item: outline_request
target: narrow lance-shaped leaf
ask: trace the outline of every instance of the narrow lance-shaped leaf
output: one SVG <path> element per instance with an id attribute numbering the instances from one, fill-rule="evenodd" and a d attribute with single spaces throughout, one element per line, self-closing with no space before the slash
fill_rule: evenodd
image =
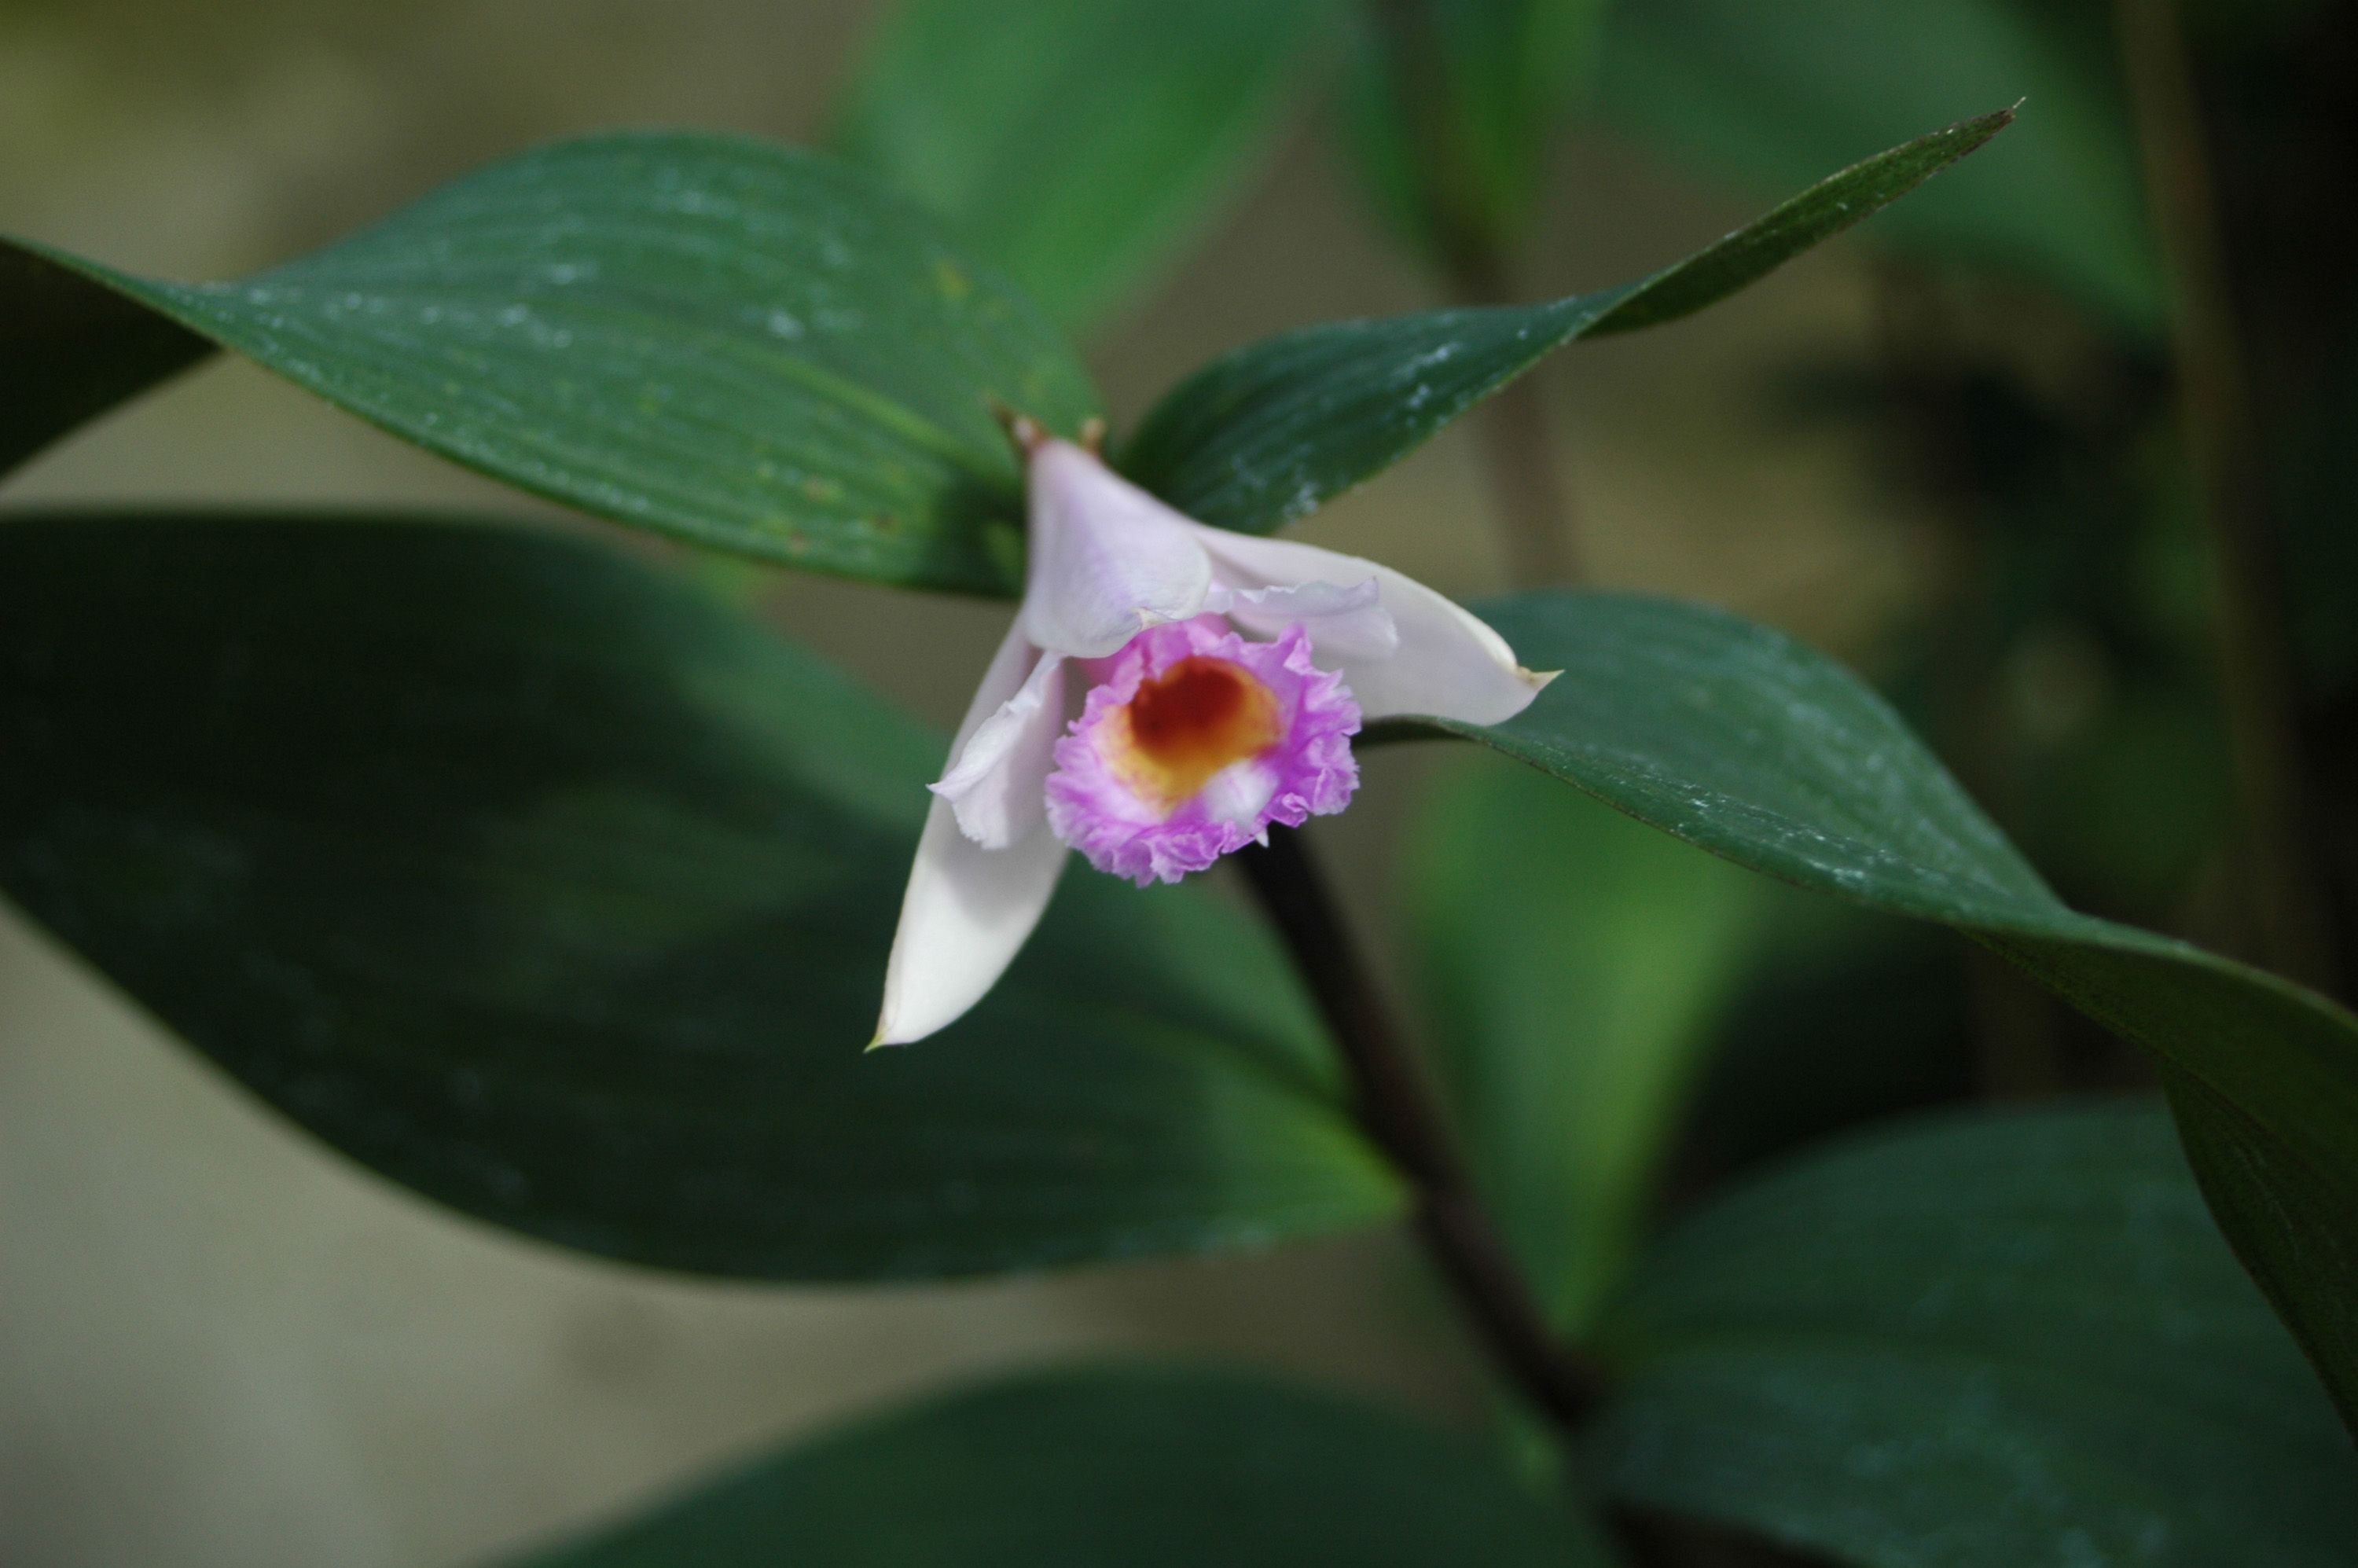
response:
<path id="1" fill-rule="evenodd" d="M 1232 192 L 1271 146 L 1333 0 L 1201 0 L 1177 6 L 1162 0 L 910 0 L 889 16 L 849 86 L 834 138 L 846 157 L 874 170 L 939 216 L 1062 323 L 1077 328 L 1114 308 Z"/>
<path id="2" fill-rule="evenodd" d="M 1284 1568 L 1313 1562 L 1342 1568 L 1417 1568 L 1459 1561 L 1507 1568 L 1604 1568 L 1614 1560 L 1593 1525 L 1531 1495 L 1487 1453 L 1412 1419 L 1335 1398 L 1228 1374 L 1112 1368 L 1038 1375 L 952 1395 L 809 1442 L 676 1500 L 609 1533 L 531 1558 L 518 1568 L 753 1568 L 794 1561 L 845 1568 L 1034 1568 L 1040 1564 L 1121 1564 L 1128 1568 Z"/>
<path id="3" fill-rule="evenodd" d="M 43 254 L 149 308 L 162 322 L 118 321 L 123 332 L 186 330 L 243 355 L 402 438 L 523 488 L 624 523 L 823 571 L 907 585 L 1008 594 L 1021 583 L 1022 479 L 993 415 L 1004 404 L 1069 435 L 1098 409 L 1087 376 L 1050 324 L 997 274 L 961 256 L 936 223 L 862 174 L 818 156 L 741 137 L 638 131 L 557 143 L 492 166 L 440 189 L 378 226 L 236 284 L 181 285 L 133 276 L 53 250 Z M 21 292 L 0 296 L 0 312 L 37 308 Z M 0 361 L 0 390 L 33 372 Z"/>
<path id="4" fill-rule="evenodd" d="M 1386 734 L 1462 734 L 1545 770 L 1648 823 L 1779 879 L 1957 928 L 2013 960 L 2071 1003 L 2147 1050 L 2204 1105 L 2233 1118 L 2190 1126 L 2189 1147 L 2223 1230 L 2316 1362 L 2348 1419 L 2358 1415 L 2358 1019 L 2302 988 L 2175 940 L 2079 914 L 2065 906 L 1884 702 L 1841 666 L 1768 629 L 1702 607 L 1634 596 L 1552 593 L 1493 602 L 1482 611 L 1528 662 L 1563 672 L 1523 714 L 1495 729 L 1424 719 L 1383 726 Z"/>
<path id="5" fill-rule="evenodd" d="M 213 348 L 203 337 L 41 254 L 0 240 L 0 473 L 5 472 L 75 427 L 205 357 Z"/>
<path id="6" fill-rule="evenodd" d="M 2011 122 L 2012 111 L 2000 111 L 1920 138 L 1840 172 L 1707 248 L 1637 283 L 1538 305 L 1448 309 L 1388 319 L 1329 323 L 1292 331 L 1233 351 L 1193 374 L 1156 404 L 1122 454 L 1121 464 L 1134 480 L 1200 521 L 1247 532 L 1267 533 L 1388 467 L 1553 351 L 1576 339 L 1658 325 L 1706 308 L 1888 204 L 1983 144 Z"/>
<path id="7" fill-rule="evenodd" d="M 1622 1379 L 1590 1442 L 1599 1481 L 1624 1501 L 1738 1525 L 1869 1568 L 2074 1568 L 2103 1563 L 2160 1568 L 2340 1568 L 2358 1538 L 2358 1457 L 2308 1366 L 2219 1238 L 2158 1107 L 2136 1105 L 1955 1115 L 1883 1131 L 1812 1155 L 1721 1198 L 1663 1238 L 1610 1314 L 1600 1341 Z"/>
<path id="8" fill-rule="evenodd" d="M 939 741 L 704 594 L 605 550 L 541 534 L 412 521 L 74 517 L 0 522 L 0 885 L 23 909 L 266 1101 L 349 1154 L 433 1198 L 514 1230 L 629 1261 L 747 1277 L 821 1280 L 935 1277 L 1226 1246 L 1358 1226 L 1395 1212 L 1396 1183 L 1350 1127 L 1304 1002 L 1256 925 L 1181 889 L 1144 894 L 1108 878 L 1073 877 L 1024 957 L 984 1006 L 921 1051 L 863 1053 Z"/>
<path id="9" fill-rule="evenodd" d="M 1611 9 L 1599 109 L 1611 122 L 1722 177 L 1772 193 L 1852 153 L 1991 102 L 2027 99 L 2025 124 L 2000 147 L 1877 224 L 1877 242 L 1952 265 L 1963 262 L 2034 275 L 2092 305 L 2133 333 L 2158 339 L 2163 324 L 2162 282 L 2146 227 L 2133 133 L 2114 77 L 2116 53 L 2105 26 L 2085 27 L 2067 8 L 2010 5 L 1997 0 L 1627 0 Z"/>

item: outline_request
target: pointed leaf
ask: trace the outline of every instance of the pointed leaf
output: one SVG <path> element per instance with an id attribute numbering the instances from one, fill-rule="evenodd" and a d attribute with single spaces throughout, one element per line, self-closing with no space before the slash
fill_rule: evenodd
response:
<path id="1" fill-rule="evenodd" d="M 23 908 L 265 1100 L 352 1156 L 443 1203 L 515 1230 L 628 1261 L 724 1274 L 810 1280 L 936 1277 L 1231 1245 L 1357 1226 L 1395 1211 L 1394 1182 L 1346 1122 L 1307 1010 L 1258 927 L 1210 901 L 1076 875 L 1008 981 L 966 1021 L 920 1049 L 867 1053 L 899 899 L 942 742 L 702 593 L 613 554 L 551 535 L 417 521 L 14 517 L 0 528 L 0 884 Z"/>
<path id="2" fill-rule="evenodd" d="M 1126 1568 L 1287 1568 L 1311 1562 L 1343 1568 L 1412 1568 L 1466 1562 L 1503 1568 L 1602 1568 L 1612 1560 L 1590 1525 L 1537 1499 L 1483 1451 L 1402 1415 L 1228 1374 L 1109 1368 L 1038 1375 L 948 1397 L 820 1438 L 682 1498 L 606 1535 L 530 1559 L 528 1568 L 749 1568 L 795 1561 L 844 1568 L 1033 1568 L 1038 1564 L 1122 1564 Z"/>
<path id="3" fill-rule="evenodd" d="M 1492 602 L 1482 612 L 1531 665 L 1564 671 L 1521 716 L 1494 729 L 1425 719 L 1382 727 L 1391 734 L 1437 730 L 1466 736 L 1543 769 L 1651 825 L 1781 880 L 1957 928 L 2010 958 L 2062 997 L 2238 1112 L 2238 1165 L 2226 1169 L 2220 1140 L 2190 1133 L 2190 1148 L 2224 1231 L 2312 1356 L 2347 1415 L 2358 1420 L 2358 1265 L 2344 1227 L 2358 1206 L 2358 1019 L 2302 988 L 2179 942 L 2070 911 L 1880 698 L 1842 667 L 1771 630 L 1704 608 L 1632 595 L 1552 593 Z"/>
<path id="4" fill-rule="evenodd" d="M 1875 232 L 1876 243 L 1952 264 L 1961 260 L 2034 274 L 2086 301 L 2133 332 L 2158 340 L 2165 324 L 2161 279 L 2146 223 L 2133 135 L 2114 75 L 2114 45 L 2106 26 L 2081 27 L 2061 10 L 1986 0 L 1788 0 L 1771 7 L 1739 0 L 1631 0 L 1612 9 L 1599 105 L 1609 121 L 1757 190 L 1774 192 L 1829 164 L 1987 103 L 2024 100 L 2024 124 L 1989 156 L 1906 204 Z"/>
<path id="5" fill-rule="evenodd" d="M 895 583 L 983 593 L 1013 593 L 1021 584 L 1022 480 L 992 409 L 1005 404 L 1067 435 L 1097 411 L 1087 375 L 1047 321 L 997 275 L 961 257 L 936 225 L 855 169 L 785 146 L 717 135 L 633 131 L 558 143 L 497 163 L 445 187 L 374 227 L 240 284 L 180 285 L 136 277 L 53 251 L 45 254 L 406 439 L 528 491 L 628 524 L 817 570 Z"/>
<path id="6" fill-rule="evenodd" d="M 1290 332 L 1233 351 L 1194 373 L 1155 405 L 1122 455 L 1122 467 L 1137 481 L 1199 521 L 1264 534 L 1382 470 L 1562 345 L 1580 338 L 1657 325 L 1697 310 L 1749 285 L 1795 255 L 1866 218 L 1988 140 L 2013 119 L 2005 110 L 1937 132 L 1844 169 L 1704 250 L 1634 284 L 1538 305 L 1441 310 L 1379 319 L 1327 323 Z"/>
<path id="7" fill-rule="evenodd" d="M 2358 1456 L 2299 1351 L 2221 1242 L 2158 1108 L 2134 1105 L 1952 1116 L 1873 1135 L 1796 1163 L 1715 1203 L 1663 1240 L 1613 1313 L 1605 1342 L 1628 1380 L 1593 1437 L 1602 1483 L 1627 1501 L 1741 1525 L 1872 1568 L 2075 1568 L 2091 1563 L 2317 1568 L 2345 1563 L 2358 1533 Z"/>
<path id="8" fill-rule="evenodd" d="M 1302 77 L 1307 46 L 1333 8 L 1330 0 L 1203 0 L 1182 7 L 1144 0 L 911 0 L 889 17 L 850 86 L 835 138 L 840 150 L 935 212 L 1064 325 L 1076 328 L 1109 312 L 1201 224 L 1267 152 Z"/>
<path id="9" fill-rule="evenodd" d="M 0 473 L 4 473 L 74 427 L 212 352 L 207 340 L 43 255 L 0 240 Z"/>
<path id="10" fill-rule="evenodd" d="M 2358 1364 L 2358 1313 L 2353 1313 L 2347 1282 L 2358 1276 L 2358 1206 L 2349 1185 L 2303 1162 L 2251 1115 L 2191 1075 L 2166 1067 L 2161 1076 L 2199 1181 L 2214 1211 L 2240 1217 L 2234 1245 L 2288 1319 L 2319 1336 L 2318 1361 L 2334 1368 Z"/>

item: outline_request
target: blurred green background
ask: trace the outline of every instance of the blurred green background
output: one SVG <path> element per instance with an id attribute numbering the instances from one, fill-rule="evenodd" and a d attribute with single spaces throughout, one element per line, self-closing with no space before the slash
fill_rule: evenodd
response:
<path id="1" fill-rule="evenodd" d="M 1896 140 L 2029 94 L 2006 139 L 1880 221 L 1687 323 L 1575 348 L 1542 368 L 1539 406 L 1588 580 L 1702 598 L 1792 631 L 1883 683 L 2068 898 L 2100 912 L 2238 946 L 2227 758 L 2210 653 L 2207 554 L 2168 417 L 2164 315 L 2103 6 L 1804 5 L 1774 12 L 1686 0 L 1632 0 L 1598 67 L 1566 77 L 1568 132 L 1539 114 L 1537 198 L 1511 214 L 1510 276 L 1475 280 L 1382 191 L 1387 152 L 1345 84 L 1379 70 L 1346 40 L 1304 60 L 1309 90 L 1220 209 L 1085 339 L 1120 427 L 1210 355 L 1304 321 L 1415 309 L 1493 287 L 1534 299 L 1631 279 L 1718 236 L 1787 191 Z M 1368 1237 L 1292 1253 L 973 1286 L 856 1292 L 727 1287 L 639 1275 L 491 1234 L 393 1191 L 271 1119 L 18 918 L 0 911 L 0 1555 L 23 1565 L 464 1562 L 608 1513 L 761 1442 L 984 1368 L 1118 1347 L 1234 1357 L 1374 1386 L 1472 1423 L 1479 1383 L 1395 1238 Z M 881 7 L 838 0 L 149 3 L 0 0 L 0 228 L 167 278 L 226 278 L 302 252 L 520 144 L 617 124 L 692 124 L 820 140 Z M 1358 806 L 1316 831 L 1404 999 L 1434 1013 L 1478 993 L 1456 1031 L 1583 1017 L 1582 1071 L 1653 1073 L 1650 1103 L 1684 1130 L 1662 1178 L 1676 1196 L 1814 1133 L 1911 1103 L 2136 1084 L 2125 1055 L 2019 982 L 1942 942 L 1747 881 L 1578 802 L 1522 800 L 1506 764 L 1412 748 L 1369 753 Z M 2244 285 L 2285 301 L 2253 328 L 2316 734 L 2351 702 L 2348 311 L 2309 248 L 2349 222 L 2301 199 L 2331 185 L 2350 119 L 2315 113 L 2344 34 L 2287 1 L 2190 12 L 2207 81 L 2230 90 L 2229 196 Z M 398 444 L 241 362 L 216 362 L 77 434 L 10 480 L 0 505 L 119 502 L 435 505 L 590 527 Z M 936 723 L 955 721 L 1009 611 L 812 579 L 761 577 L 666 552 Z M 1303 537 L 1389 562 L 1462 599 L 1508 585 L 1478 428 L 1461 428 L 1307 523 Z M 1527 810 L 1543 821 L 1476 899 L 1452 877 L 1500 849 L 1481 824 Z M 1594 1257 L 1552 1260 L 1545 1287 L 1574 1313 L 1610 1282 Z M 1466 1117 L 1509 1116 L 1527 1086 L 1456 1083 Z M 1549 1157 L 1542 1126 L 1500 1136 L 1514 1159 Z M 1583 1194 L 1641 1224 L 1652 1198 Z M 2271 101 L 2257 88 L 2299 57 L 2307 73 Z M 1510 959 L 1523 992 L 1485 978 Z"/>

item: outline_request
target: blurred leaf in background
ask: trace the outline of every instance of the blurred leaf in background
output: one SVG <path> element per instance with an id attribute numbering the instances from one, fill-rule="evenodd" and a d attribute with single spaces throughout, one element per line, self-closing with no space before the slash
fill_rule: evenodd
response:
<path id="1" fill-rule="evenodd" d="M 2234 803 L 2215 664 L 2210 555 L 2176 449 L 2156 425 L 2164 408 L 2156 377 L 2072 317 L 1968 279 L 1936 279 L 1894 265 L 1877 271 L 1877 357 L 1848 395 L 1881 451 L 1881 480 L 1929 516 L 1945 570 L 1918 614 L 1893 633 L 1887 689 L 1974 792 L 2072 903 L 2111 916 L 2169 928 L 2184 920 L 2186 896 L 2232 826 Z"/>
<path id="2" fill-rule="evenodd" d="M 1724 1009 L 1688 1106 L 1673 1184 L 1685 1191 L 1709 1186 L 1752 1164 L 1881 1118 L 1970 1098 L 1979 1086 L 1978 1019 L 1968 985 L 1968 953 L 1940 933 L 1853 905 L 1764 882 L 1755 941 L 1737 993 Z"/>
<path id="3" fill-rule="evenodd" d="M 2002 146 L 1895 210 L 1877 237 L 1928 260 L 2012 266 L 2088 302 L 2132 337 L 2154 342 L 2163 334 L 2160 277 L 2144 225 L 2136 157 L 2104 31 L 2071 27 L 2061 16 L 2000 0 L 1796 0 L 1763 6 L 1735 0 L 1622 0 L 1611 10 L 1601 101 L 1610 123 L 1758 190 L 1789 186 L 1921 128 L 2021 99 L 2022 128 Z"/>
<path id="4" fill-rule="evenodd" d="M 1354 8 L 1347 118 L 1358 171 L 1380 214 L 1448 276 L 1477 294 L 1502 300 L 1507 292 L 1500 265 L 1530 228 L 1563 124 L 1594 87 L 1609 0 L 1365 0 Z"/>
<path id="5" fill-rule="evenodd" d="M 1270 152 L 1305 81 L 1339 0 L 1201 0 L 1179 6 L 1152 0 L 909 0 L 884 20 L 841 97 L 833 140 L 841 152 L 934 211 L 1068 330 L 1084 330 L 1119 308 L 1235 195 Z"/>
<path id="6" fill-rule="evenodd" d="M 1126 1568 L 1289 1568 L 1314 1562 L 1358 1568 L 1418 1568 L 1457 1561 L 1507 1568 L 1608 1568 L 1617 1560 L 1593 1524 L 1521 1487 L 1489 1454 L 1452 1435 L 1382 1409 L 1232 1374 L 1146 1368 L 1044 1373 L 944 1398 L 807 1443 L 579 1546 L 535 1556 L 517 1568 L 755 1568 L 792 1560 L 850 1568 L 1030 1568 L 1042 1564 L 1122 1564 Z"/>
<path id="7" fill-rule="evenodd" d="M 1553 1322 L 1576 1336 L 1642 1237 L 1704 1050 L 1752 954 L 1766 887 L 1759 879 L 1648 827 L 1534 771 L 1488 758 L 1456 757 L 1435 783 L 1410 850 L 1409 931 L 1422 966 L 1428 1020 L 1477 1177 Z"/>
<path id="8" fill-rule="evenodd" d="M 214 351 L 205 338 L 47 257 L 0 242 L 0 473 L 4 473 L 64 433 Z"/>

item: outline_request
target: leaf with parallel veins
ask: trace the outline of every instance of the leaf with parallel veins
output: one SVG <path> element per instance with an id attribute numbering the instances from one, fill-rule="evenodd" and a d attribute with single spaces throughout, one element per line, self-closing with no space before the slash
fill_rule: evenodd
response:
<path id="1" fill-rule="evenodd" d="M 1268 533 L 1387 468 L 1560 347 L 1579 339 L 1663 324 L 1714 304 L 1898 199 L 1983 144 L 2013 120 L 2010 109 L 1961 123 L 1861 162 L 1805 190 L 1744 229 L 1639 282 L 1541 304 L 1452 309 L 1307 327 L 1240 348 L 1197 371 L 1157 403 L 1120 455 L 1125 472 L 1179 509 L 1206 523 L 1250 533 Z"/>
<path id="2" fill-rule="evenodd" d="M 942 742 L 704 593 L 608 551 L 546 534 L 401 519 L 16 516 L 0 527 L 0 884 L 21 907 L 265 1101 L 379 1173 L 484 1221 L 621 1260 L 730 1276 L 807 1280 L 934 1278 L 1266 1242 L 1379 1222 L 1399 1209 L 1398 1182 L 1352 1128 L 1308 1008 L 1262 933 L 1192 888 L 1140 892 L 1098 877 L 1071 877 L 1031 949 L 985 1006 L 922 1050 L 867 1053 L 898 902 Z"/>
<path id="3" fill-rule="evenodd" d="M 861 173 L 820 156 L 746 137 L 629 131 L 557 143 L 494 164 L 441 188 L 379 224 L 241 283 L 185 285 L 138 277 L 52 250 L 29 248 L 146 309 L 110 318 L 118 333 L 198 337 L 240 353 L 401 438 L 524 489 L 628 524 L 835 575 L 969 593 L 1011 594 L 1019 587 L 1023 517 L 1021 475 L 993 412 L 1009 406 L 1068 436 L 1098 412 L 1089 378 L 1055 330 L 998 274 L 962 256 L 936 223 Z M 39 368 L 0 362 L 0 396 L 26 396 L 10 389 Z M 8 308 L 34 309 L 20 287 Z"/>

